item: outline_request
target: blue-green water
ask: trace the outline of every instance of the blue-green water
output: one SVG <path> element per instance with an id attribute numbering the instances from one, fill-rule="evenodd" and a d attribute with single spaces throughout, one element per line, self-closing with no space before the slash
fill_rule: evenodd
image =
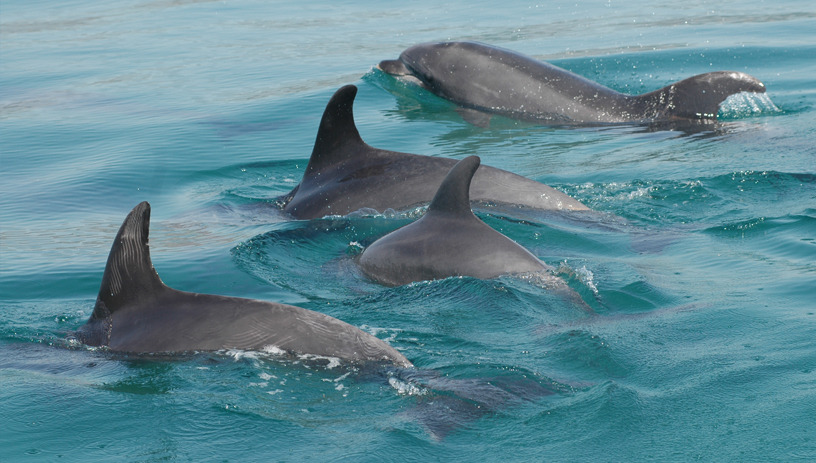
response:
<path id="1" fill-rule="evenodd" d="M 6 0 L 0 11 L 0 461 L 186 461 L 408 460 L 603 461 L 815 461 L 816 446 L 816 8 L 811 1 L 647 2 L 401 2 L 316 2 L 119 0 L 110 2 Z M 558 187 L 602 213 L 581 219 L 528 213 L 511 217 L 496 213 L 480 217 L 555 267 L 592 310 L 551 294 L 532 281 L 510 278 L 484 281 L 462 278 L 385 289 L 365 280 L 352 263 L 361 246 L 410 220 L 404 217 L 353 217 L 291 222 L 273 207 L 274 200 L 300 181 L 325 103 L 337 88 L 352 82 L 360 88 L 354 112 L 363 138 L 378 148 L 456 158 L 477 154 L 485 162 Z M 113 236 L 128 210 L 145 199 L 153 205 L 151 244 L 155 267 L 166 283 L 179 289 L 273 300 L 325 312 L 384 338 L 416 364 L 417 373 L 370 372 L 299 364 L 243 351 L 181 358 L 137 358 L 65 345 L 65 336 L 89 317 Z M 655 130 L 639 126 L 579 128 L 535 127 L 503 120 L 485 129 L 464 123 L 451 104 L 381 74 L 372 67 L 418 41 L 476 39 L 536 56 L 626 93 L 643 93 L 700 72 L 738 69 L 764 81 L 774 105 L 748 98 L 726 102 L 718 125 L 702 131 Z M 439 433 L 434 419 L 458 424 Z"/>

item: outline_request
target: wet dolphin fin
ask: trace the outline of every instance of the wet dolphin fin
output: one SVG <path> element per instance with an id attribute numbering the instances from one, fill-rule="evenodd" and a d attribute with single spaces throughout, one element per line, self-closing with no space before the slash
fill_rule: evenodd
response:
<path id="1" fill-rule="evenodd" d="M 435 214 L 439 213 L 448 215 L 459 216 L 471 216 L 475 217 L 472 212 L 469 197 L 469 191 L 472 179 L 480 164 L 480 158 L 477 156 L 469 156 L 456 164 L 449 172 L 441 184 L 428 208 L 428 214 Z"/>
<path id="2" fill-rule="evenodd" d="M 653 92 L 634 97 L 642 105 L 642 109 L 648 118 L 664 118 L 703 119 L 716 120 L 719 105 L 729 96 L 742 92 L 764 93 L 766 89 L 763 83 L 750 75 L 739 72 L 725 71 L 718 71 L 693 76 Z"/>
<path id="3" fill-rule="evenodd" d="M 353 85 L 346 85 L 336 91 L 328 103 L 324 111 L 317 134 L 314 146 L 304 177 L 319 172 L 324 168 L 351 158 L 362 149 L 370 148 L 361 138 L 354 121 L 353 110 L 353 104 L 357 91 L 357 87 Z"/>
<path id="4" fill-rule="evenodd" d="M 143 201 L 129 213 L 118 231 L 110 252 L 97 299 L 91 319 L 106 319 L 119 309 L 127 305 L 149 303 L 160 292 L 168 288 L 161 281 L 152 264 L 149 251 L 148 240 L 150 217 L 150 204 Z"/>

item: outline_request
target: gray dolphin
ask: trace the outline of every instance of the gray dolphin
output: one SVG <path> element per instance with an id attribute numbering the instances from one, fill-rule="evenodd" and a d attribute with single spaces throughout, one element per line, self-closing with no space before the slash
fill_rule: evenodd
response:
<path id="1" fill-rule="evenodd" d="M 339 89 L 328 102 L 320 124 L 312 154 L 301 182 L 289 193 L 278 199 L 284 210 L 297 219 L 310 219 L 333 215 L 345 215 L 363 208 L 371 208 L 383 213 L 386 209 L 403 210 L 426 204 L 431 200 L 448 171 L 456 164 L 457 160 L 382 150 L 371 147 L 363 141 L 355 125 L 353 114 L 353 104 L 357 91 L 356 86 L 348 85 Z M 478 170 L 473 180 L 471 198 L 478 203 L 516 205 L 542 210 L 585 211 L 589 209 L 580 202 L 553 188 L 507 171 L 483 165 Z"/>
<path id="2" fill-rule="evenodd" d="M 393 75 L 410 77 L 432 92 L 464 107 L 524 120 L 580 124 L 642 122 L 684 120 L 716 120 L 719 104 L 731 95 L 743 92 L 765 93 L 765 85 L 756 78 L 741 72 L 723 71 L 705 73 L 688 78 L 652 92 L 640 95 L 626 95 L 558 67 L 506 49 L 475 42 L 440 42 L 415 45 L 403 51 L 398 60 L 384 60 L 377 66 L 385 72 Z"/>
<path id="3" fill-rule="evenodd" d="M 524 248 L 478 219 L 471 210 L 468 193 L 472 178 L 480 164 L 479 156 L 470 156 L 458 162 L 446 176 L 423 217 L 377 240 L 365 249 L 358 259 L 359 265 L 365 275 L 382 284 L 394 286 L 417 281 L 439 279 L 454 276 L 469 276 L 482 279 L 488 279 L 507 274 L 547 271 L 553 270 Z"/>
<path id="4" fill-rule="evenodd" d="M 94 310 L 88 322 L 77 331 L 76 336 L 80 342 L 93 346 L 105 346 L 114 351 L 138 353 L 171 353 L 195 351 L 215 351 L 225 349 L 265 350 L 277 353 L 281 351 L 292 354 L 332 357 L 353 363 L 382 362 L 407 367 L 412 365 L 403 355 L 381 340 L 351 325 L 327 315 L 293 306 L 257 300 L 183 292 L 170 288 L 163 283 L 152 265 L 148 244 L 150 205 L 143 201 L 131 211 L 118 231 L 109 256 Z"/>

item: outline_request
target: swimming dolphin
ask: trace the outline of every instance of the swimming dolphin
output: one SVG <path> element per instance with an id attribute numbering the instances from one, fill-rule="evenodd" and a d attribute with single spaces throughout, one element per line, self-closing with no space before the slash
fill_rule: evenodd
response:
<path id="1" fill-rule="evenodd" d="M 293 306 L 257 300 L 183 292 L 170 288 L 163 283 L 152 265 L 148 244 L 150 205 L 143 201 L 129 213 L 118 232 L 109 256 L 94 310 L 88 322 L 76 332 L 78 341 L 91 346 L 105 346 L 114 351 L 137 353 L 169 353 L 231 349 L 283 351 L 290 354 L 311 355 L 338 358 L 352 363 L 381 362 L 407 367 L 412 365 L 403 355 L 381 340 L 351 325 L 327 315 Z"/>
<path id="2" fill-rule="evenodd" d="M 428 90 L 463 107 L 524 120 L 580 124 L 642 122 L 682 120 L 716 120 L 719 104 L 731 95 L 743 92 L 765 93 L 766 89 L 764 84 L 752 76 L 739 72 L 721 71 L 696 75 L 649 93 L 638 95 L 625 95 L 558 67 L 506 49 L 475 42 L 440 42 L 415 45 L 403 51 L 398 60 L 384 60 L 377 66 L 386 73 L 415 80 Z"/>
<path id="3" fill-rule="evenodd" d="M 284 210 L 297 219 L 310 219 L 333 215 L 345 215 L 363 208 L 371 208 L 383 213 L 387 209 L 404 210 L 428 203 L 449 171 L 458 161 L 451 159 L 388 151 L 371 147 L 362 140 L 354 122 L 353 104 L 357 91 L 356 86 L 348 85 L 339 89 L 328 102 L 320 124 L 312 154 L 300 184 L 278 200 Z M 471 198 L 478 203 L 517 205 L 541 210 L 589 211 L 585 205 L 563 193 L 546 185 L 506 171 L 483 165 L 478 170 L 473 180 Z"/>
<path id="4" fill-rule="evenodd" d="M 506 274 L 515 274 L 553 270 L 527 250 L 478 219 L 471 210 L 468 191 L 473 177 L 480 163 L 479 156 L 470 156 L 458 162 L 450 171 L 442 183 L 423 217 L 377 240 L 366 248 L 357 260 L 364 274 L 373 280 L 386 285 L 395 286 L 423 280 L 441 279 L 453 276 L 469 276 L 482 279 L 490 279 Z"/>

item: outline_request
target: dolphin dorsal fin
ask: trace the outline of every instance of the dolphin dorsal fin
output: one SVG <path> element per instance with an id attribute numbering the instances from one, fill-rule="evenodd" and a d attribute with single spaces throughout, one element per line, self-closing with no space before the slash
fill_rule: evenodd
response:
<path id="1" fill-rule="evenodd" d="M 92 318 L 106 318 L 118 309 L 135 301 L 144 301 L 154 297 L 156 293 L 166 288 L 153 267 L 149 252 L 148 239 L 150 216 L 150 204 L 143 201 L 129 213 L 118 231 L 110 252 Z"/>
<path id="2" fill-rule="evenodd" d="M 325 167 L 345 160 L 357 151 L 353 149 L 346 149 L 357 145 L 363 147 L 367 146 L 361 137 L 355 125 L 353 113 L 353 104 L 357 91 L 357 87 L 353 85 L 347 85 L 337 90 L 328 103 L 324 111 L 317 134 L 314 146 L 306 171 L 306 175 L 318 172 Z"/>
<path id="3" fill-rule="evenodd" d="M 729 96 L 743 92 L 765 93 L 766 89 L 764 84 L 757 79 L 745 73 L 729 71 L 718 71 L 696 75 L 670 85 L 659 90 L 636 97 L 642 101 L 647 113 L 654 111 L 655 115 L 692 119 L 716 119 L 720 104 Z"/>
<path id="4" fill-rule="evenodd" d="M 441 184 L 429 206 L 428 213 L 443 213 L 449 215 L 473 215 L 470 204 L 469 195 L 469 190 L 473 176 L 480 165 L 480 158 L 477 156 L 469 156 L 456 164 L 449 172 Z"/>

